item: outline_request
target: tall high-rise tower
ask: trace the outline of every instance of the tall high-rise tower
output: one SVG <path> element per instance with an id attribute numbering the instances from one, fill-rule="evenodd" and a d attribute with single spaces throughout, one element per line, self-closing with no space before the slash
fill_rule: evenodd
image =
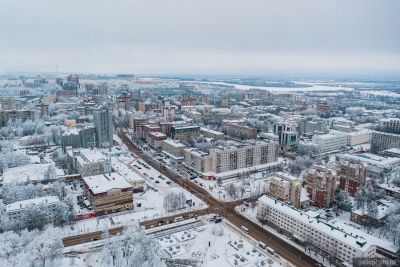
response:
<path id="1" fill-rule="evenodd" d="M 93 113 L 93 117 L 94 125 L 96 129 L 96 143 L 97 147 L 102 148 L 108 148 L 112 147 L 113 143 L 113 136 L 112 113 L 112 107 L 109 105 L 105 105 L 99 107 L 95 109 Z"/>

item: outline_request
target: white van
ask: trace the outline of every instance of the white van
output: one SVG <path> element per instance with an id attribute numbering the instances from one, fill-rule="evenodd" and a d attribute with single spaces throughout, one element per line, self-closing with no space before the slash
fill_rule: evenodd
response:
<path id="1" fill-rule="evenodd" d="M 263 249 L 266 249 L 267 247 L 263 242 L 259 241 L 258 244 L 259 247 Z"/>
<path id="2" fill-rule="evenodd" d="M 240 228 L 243 232 L 247 234 L 248 232 L 249 234 L 249 229 L 244 226 L 240 226 L 242 227 Z"/>

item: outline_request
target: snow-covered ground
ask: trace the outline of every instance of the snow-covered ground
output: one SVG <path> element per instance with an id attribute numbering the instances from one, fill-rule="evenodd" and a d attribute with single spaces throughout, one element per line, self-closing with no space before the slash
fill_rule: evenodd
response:
<path id="1" fill-rule="evenodd" d="M 214 85 L 233 86 L 235 89 L 242 90 L 259 89 L 274 92 L 307 92 L 336 91 L 350 91 L 355 90 L 352 88 L 336 86 L 325 85 L 310 83 L 296 83 L 298 84 L 307 85 L 310 87 L 276 87 L 258 86 L 244 85 L 231 83 L 221 82 L 210 82 L 190 81 L 184 81 L 190 83 L 195 83 L 199 84 L 202 83 Z"/>
<path id="2" fill-rule="evenodd" d="M 269 183 L 269 177 L 263 178 L 262 171 L 257 173 L 252 174 L 247 178 L 236 178 L 234 179 L 222 180 L 222 184 L 219 186 L 216 180 L 207 180 L 199 178 L 194 179 L 193 181 L 205 189 L 215 198 L 222 201 L 229 201 L 246 198 L 264 193 Z M 237 195 L 233 196 L 229 195 L 226 190 L 232 183 L 237 190 Z"/>
<path id="3" fill-rule="evenodd" d="M 161 258 L 172 260 L 184 260 L 191 263 L 191 266 L 216 266 L 220 267 L 245 266 L 269 266 L 273 267 L 280 266 L 292 266 L 287 261 L 276 254 L 272 255 L 258 246 L 256 241 L 250 238 L 238 229 L 224 220 L 217 224 L 210 222 L 204 217 L 199 224 L 194 224 L 187 227 L 182 223 L 178 226 L 158 232 L 155 237 L 159 247 L 159 254 Z M 103 243 L 96 240 L 93 244 L 79 245 L 73 251 L 89 251 L 91 252 L 78 255 L 78 257 L 73 259 L 74 266 L 96 266 L 97 261 L 101 256 L 101 251 L 99 247 Z M 63 266 L 70 266 L 71 260 L 67 256 L 64 260 Z M 155 230 L 156 229 L 150 229 L 147 234 Z"/>

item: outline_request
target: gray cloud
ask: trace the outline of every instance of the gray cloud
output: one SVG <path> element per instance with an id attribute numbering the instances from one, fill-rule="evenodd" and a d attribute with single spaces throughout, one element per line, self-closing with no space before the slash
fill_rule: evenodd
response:
<path id="1" fill-rule="evenodd" d="M 58 61 L 59 70 L 88 72 L 199 73 L 267 74 L 271 72 L 297 71 L 304 72 L 397 72 L 400 68 L 400 20 L 398 16 L 400 1 L 390 1 L 354 0 L 342 1 L 299 0 L 295 1 L 283 0 L 278 1 L 258 0 L 227 0 L 211 1 L 177 0 L 159 1 L 151 0 L 119 1 L 53 1 L 49 0 L 25 1 L 14 0 L 0 2 L 0 70 L 53 71 Z"/>

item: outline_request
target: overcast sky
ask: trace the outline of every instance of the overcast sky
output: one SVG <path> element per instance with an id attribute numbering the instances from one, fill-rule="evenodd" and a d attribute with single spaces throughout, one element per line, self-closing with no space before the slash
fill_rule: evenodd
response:
<path id="1" fill-rule="evenodd" d="M 400 0 L 345 0 L 341 1 L 319 0 L 241 0 L 128 0 L 124 1 L 60 0 L 0 0 L 0 71 L 56 71 L 56 64 L 59 71 L 114 73 L 170 74 L 174 73 L 267 75 L 271 74 L 298 73 L 310 74 L 317 73 L 349 74 L 368 73 L 400 73 Z"/>

